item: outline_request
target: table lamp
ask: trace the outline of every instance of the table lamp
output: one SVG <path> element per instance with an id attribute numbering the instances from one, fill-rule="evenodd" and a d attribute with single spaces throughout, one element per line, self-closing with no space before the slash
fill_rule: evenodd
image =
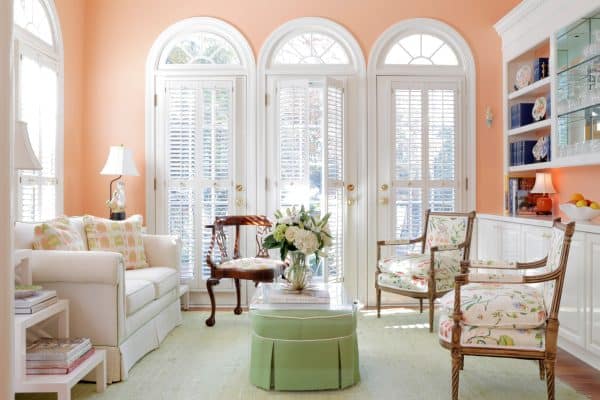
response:
<path id="1" fill-rule="evenodd" d="M 111 146 L 107 160 L 100 174 L 103 175 L 118 175 L 116 179 L 111 180 L 109 188 L 109 200 L 106 202 L 110 210 L 110 219 L 115 220 L 124 220 L 126 216 L 125 211 L 125 195 L 124 182 L 118 182 L 117 189 L 113 194 L 113 184 L 124 176 L 140 176 L 134 162 L 131 150 L 122 146 Z"/>
<path id="2" fill-rule="evenodd" d="M 41 170 L 42 167 L 32 147 L 29 139 L 29 135 L 26 122 L 20 121 L 16 121 L 15 126 L 14 158 L 14 168 L 18 170 Z"/>
<path id="3" fill-rule="evenodd" d="M 555 189 L 552 182 L 552 178 L 550 173 L 543 173 L 539 172 L 541 173 L 536 173 L 536 178 L 534 186 L 529 193 L 538 193 L 543 195 L 536 199 L 536 214 L 541 215 L 551 215 L 553 207 L 552 206 L 552 199 L 546 195 L 556 193 Z"/>

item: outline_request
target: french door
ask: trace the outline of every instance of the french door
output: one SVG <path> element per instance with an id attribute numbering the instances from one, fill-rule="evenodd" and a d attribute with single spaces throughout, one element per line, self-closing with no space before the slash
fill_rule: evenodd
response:
<path id="1" fill-rule="evenodd" d="M 422 232 L 425 211 L 429 209 L 436 211 L 459 211 L 465 209 L 466 193 L 463 146 L 460 130 L 460 81 L 379 76 L 377 81 L 378 169 L 377 175 L 378 201 L 378 239 L 406 239 L 418 237 Z M 386 255 L 401 254 L 411 249 L 399 246 Z"/>
<path id="2" fill-rule="evenodd" d="M 215 217 L 236 214 L 244 214 L 246 206 L 245 191 L 245 131 L 243 122 L 244 78 L 211 78 L 198 79 L 162 79 L 157 84 L 158 127 L 156 140 L 157 184 L 156 193 L 157 231 L 177 235 L 182 239 L 181 273 L 183 281 L 188 281 L 193 287 L 204 288 L 203 283 L 210 274 L 205 258 L 211 239 L 211 231 L 204 226 L 213 223 Z M 225 279 L 218 289 L 232 290 L 232 283 Z"/>
<path id="3" fill-rule="evenodd" d="M 268 77 L 267 86 L 272 99 L 267 106 L 268 129 L 267 136 L 267 183 L 267 210 L 270 216 L 277 209 L 303 205 L 321 214 L 331 213 L 329 224 L 333 240 L 327 256 L 319 266 L 313 263 L 313 279 L 328 281 L 343 281 L 345 268 L 354 268 L 355 257 L 349 256 L 350 236 L 346 234 L 350 217 L 350 209 L 354 202 L 352 195 L 355 187 L 349 182 L 355 182 L 354 169 L 347 166 L 355 164 L 355 160 L 349 156 L 345 114 L 346 104 L 344 81 L 328 78 L 284 78 Z"/>

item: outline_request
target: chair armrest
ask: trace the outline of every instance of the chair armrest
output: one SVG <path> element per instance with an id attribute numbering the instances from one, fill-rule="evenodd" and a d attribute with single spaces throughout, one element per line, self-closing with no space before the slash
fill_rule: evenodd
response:
<path id="1" fill-rule="evenodd" d="M 180 270 L 181 254 L 181 241 L 178 236 L 172 235 L 159 235 L 143 234 L 142 238 L 144 245 L 145 253 L 147 261 L 150 266 L 161 266 L 168 267 Z"/>
<path id="2" fill-rule="evenodd" d="M 116 286 L 124 281 L 124 271 L 123 258 L 120 253 L 99 251 L 63 251 L 35 250 L 31 252 L 30 260 L 30 264 L 32 271 L 32 280 L 36 283 L 64 282 L 77 283 L 91 283 L 111 285 Z"/>
<path id="3" fill-rule="evenodd" d="M 403 239 L 397 240 L 385 240 L 377 241 L 377 245 L 380 246 L 389 246 L 408 245 L 422 242 L 424 239 L 424 237 L 420 237 L 418 238 L 407 240 Z"/>

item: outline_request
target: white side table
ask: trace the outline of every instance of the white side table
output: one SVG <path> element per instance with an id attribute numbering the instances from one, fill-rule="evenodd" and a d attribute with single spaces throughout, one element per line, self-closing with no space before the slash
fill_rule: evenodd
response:
<path id="1" fill-rule="evenodd" d="M 71 388 L 90 372 L 95 370 L 97 392 L 103 392 L 106 388 L 106 354 L 105 350 L 96 349 L 93 355 L 85 361 L 69 374 L 57 375 L 26 375 L 26 339 L 27 329 L 54 316 L 58 316 L 58 338 L 69 338 L 69 313 L 68 300 L 59 300 L 58 302 L 36 313 L 28 315 L 15 315 L 15 329 L 14 336 L 15 362 L 14 389 L 16 393 L 53 392 L 57 393 L 59 400 L 71 400 Z"/>

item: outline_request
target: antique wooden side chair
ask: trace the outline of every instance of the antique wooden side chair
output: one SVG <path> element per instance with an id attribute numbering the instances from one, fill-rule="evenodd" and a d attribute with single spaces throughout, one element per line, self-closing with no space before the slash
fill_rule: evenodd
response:
<path id="1" fill-rule="evenodd" d="M 257 286 L 259 282 L 272 282 L 283 266 L 282 261 L 270 259 L 268 252 L 262 245 L 262 240 L 268 233 L 272 225 L 266 216 L 247 215 L 243 216 L 237 216 L 216 217 L 213 225 L 205 226 L 212 230 L 212 239 L 206 257 L 211 273 L 210 277 L 207 281 L 207 288 L 211 303 L 211 316 L 205 321 L 207 326 L 213 326 L 215 322 L 215 315 L 216 307 L 213 287 L 218 284 L 222 278 L 232 278 L 235 284 L 237 305 L 233 312 L 237 315 L 242 314 L 240 288 L 240 280 L 252 280 Z M 255 257 L 240 257 L 240 238 L 242 226 L 251 226 L 256 227 L 256 239 L 257 253 Z M 233 249 L 228 242 L 226 228 L 233 227 L 234 233 Z M 219 254 L 214 254 L 216 245 Z M 216 260 L 212 255 L 217 255 Z"/>
<path id="2" fill-rule="evenodd" d="M 423 311 L 423 299 L 429 299 L 429 329 L 433 333 L 434 309 L 435 300 L 452 290 L 454 285 L 454 277 L 460 273 L 460 262 L 469 258 L 471 241 L 475 212 L 464 213 L 434 212 L 427 210 L 425 217 L 424 231 L 421 237 L 408 240 L 390 240 L 378 241 L 376 278 L 375 282 L 377 306 L 377 316 L 380 317 L 381 299 L 381 292 L 385 291 L 419 299 L 421 314 Z M 388 246 L 412 245 L 421 243 L 420 252 L 405 255 L 382 258 L 382 247 Z"/>
<path id="3" fill-rule="evenodd" d="M 558 315 L 571 240 L 575 226 L 574 221 L 566 225 L 556 220 L 553 225 L 548 255 L 542 260 L 527 263 L 492 261 L 466 261 L 462 263 L 462 274 L 455 278 L 455 290 L 442 299 L 442 306 L 449 315 L 440 319 L 439 334 L 441 346 L 451 350 L 452 364 L 452 399 L 457 400 L 459 392 L 459 371 L 463 369 L 465 356 L 501 357 L 538 360 L 540 379 L 546 380 L 548 400 L 555 400 L 555 366 L 559 323 Z M 496 270 L 491 273 L 470 272 L 470 268 Z M 544 268 L 524 275 L 520 271 Z"/>

